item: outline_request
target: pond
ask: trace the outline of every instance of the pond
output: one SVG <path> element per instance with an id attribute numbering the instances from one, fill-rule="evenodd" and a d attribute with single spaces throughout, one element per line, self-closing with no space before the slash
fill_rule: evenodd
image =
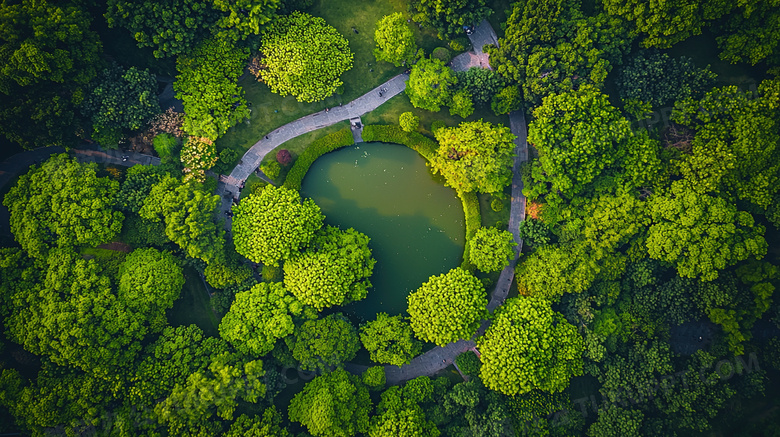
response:
<path id="1" fill-rule="evenodd" d="M 406 296 L 433 275 L 444 273 L 459 265 L 462 259 L 465 234 L 464 215 L 461 203 L 455 192 L 434 180 L 425 164 L 425 160 L 414 151 L 402 145 L 378 143 L 360 143 L 354 146 L 324 155 L 312 165 L 303 182 L 301 191 L 302 195 L 312 198 L 321 208 L 326 217 L 326 223 L 345 229 L 351 227 L 371 237 L 370 247 L 377 262 L 371 280 L 373 285 L 366 299 L 344 306 L 343 311 L 366 320 L 373 319 L 378 311 L 393 315 L 406 313 Z"/>

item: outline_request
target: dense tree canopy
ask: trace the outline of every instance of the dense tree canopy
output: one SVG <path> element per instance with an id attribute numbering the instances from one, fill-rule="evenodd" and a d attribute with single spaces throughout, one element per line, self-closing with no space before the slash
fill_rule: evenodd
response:
<path id="1" fill-rule="evenodd" d="M 376 24 L 374 39 L 377 47 L 373 50 L 377 61 L 385 61 L 393 64 L 397 67 L 404 65 L 412 65 L 418 58 L 417 47 L 413 33 L 409 27 L 402 13 L 398 12 L 383 17 Z"/>
<path id="2" fill-rule="evenodd" d="M 493 227 L 487 228 L 481 227 L 476 233 L 468 242 L 470 246 L 469 253 L 469 260 L 473 264 L 480 270 L 484 272 L 496 272 L 501 270 L 515 257 L 513 246 L 516 246 L 511 233 L 507 231 L 503 231 Z"/>
<path id="3" fill-rule="evenodd" d="M 555 197 L 571 198 L 586 189 L 599 177 L 609 172 L 612 177 L 608 181 L 612 186 L 641 187 L 653 182 L 661 166 L 658 142 L 650 138 L 646 131 L 632 132 L 630 122 L 621 115 L 619 111 L 610 104 L 608 97 L 592 87 L 583 87 L 577 91 L 547 97 L 541 107 L 534 111 L 535 120 L 529 124 L 528 142 L 536 147 L 539 152 L 539 160 L 534 162 L 532 173 L 535 185 L 524 188 L 524 194 L 532 199 L 548 193 Z"/>
<path id="4" fill-rule="evenodd" d="M 151 1 L 109 0 L 105 16 L 110 27 L 125 27 L 135 39 L 140 47 L 150 47 L 154 49 L 154 56 L 158 58 L 181 55 L 197 45 L 204 39 L 220 17 L 219 12 L 212 7 L 211 1 L 197 0 L 172 0 L 163 2 Z"/>
<path id="5" fill-rule="evenodd" d="M 39 167 L 33 167 L 27 174 L 22 175 L 4 198 L 3 203 L 9 210 L 11 229 L 22 248 L 32 257 L 45 259 L 49 251 L 54 247 L 72 248 L 78 246 L 94 246 L 110 241 L 121 229 L 123 217 L 122 213 L 112 210 L 113 204 L 119 185 L 116 181 L 96 176 L 97 168 L 95 164 L 83 165 L 63 154 L 53 156 Z"/>
<path id="6" fill-rule="evenodd" d="M 457 83 L 457 79 L 450 68 L 445 65 L 442 61 L 436 58 L 427 58 L 423 57 L 412 67 L 409 78 L 406 83 L 406 92 L 409 97 L 411 102 L 414 107 L 436 112 L 440 111 L 441 107 L 450 103 L 455 84 Z"/>
<path id="7" fill-rule="evenodd" d="M 368 431 L 369 419 L 369 414 L 373 407 L 367 388 L 362 384 L 357 376 L 352 375 L 341 369 L 318 377 L 307 383 L 302 391 L 295 395 L 288 409 L 288 413 L 291 421 L 298 422 L 305 426 L 310 433 L 315 436 L 332 437 L 348 437 Z"/>
<path id="8" fill-rule="evenodd" d="M 422 351 L 422 345 L 414 338 L 414 334 L 408 322 L 404 320 L 402 316 L 390 316 L 385 313 L 378 313 L 375 320 L 369 321 L 360 328 L 360 339 L 364 348 L 368 351 L 372 360 L 376 362 L 400 366 L 408 363 Z"/>
<path id="9" fill-rule="evenodd" d="M 230 42 L 216 38 L 210 38 L 195 46 L 193 50 L 177 58 L 177 69 L 179 73 L 174 84 L 177 98 L 181 99 L 185 110 L 183 130 L 191 135 L 215 140 L 240 121 L 249 116 L 249 110 L 244 99 L 244 91 L 236 82 L 243 71 L 250 52 L 246 49 L 238 48 Z"/>
<path id="10" fill-rule="evenodd" d="M 571 0 L 532 0 L 515 3 L 507 23 L 505 36 L 499 39 L 498 46 L 489 48 L 491 66 L 510 83 L 517 84 L 521 87 L 524 100 L 534 106 L 539 105 L 545 96 L 577 89 L 584 85 L 602 86 L 613 65 L 620 64 L 622 56 L 628 52 L 632 38 L 621 20 L 602 13 L 587 18 L 580 10 L 578 2 Z"/>
<path id="11" fill-rule="evenodd" d="M 655 197 L 650 204 L 653 222 L 648 231 L 647 248 L 651 258 L 674 263 L 680 276 L 697 278 L 708 281 L 718 278 L 718 271 L 752 257 L 759 260 L 766 254 L 767 244 L 763 236 L 765 230 L 763 226 L 755 224 L 752 216 L 747 212 L 741 211 L 721 198 L 701 193 L 682 183 L 678 182 L 673 184 L 669 193 Z"/>
<path id="12" fill-rule="evenodd" d="M 424 341 L 432 342 L 440 346 L 462 339 L 470 339 L 477 329 L 482 319 L 486 317 L 487 299 L 484 288 L 479 280 L 466 270 L 458 267 L 444 274 L 433 276 L 417 290 L 408 296 L 408 312 L 410 316 L 411 326 L 418 338 Z"/>
<path id="13" fill-rule="evenodd" d="M 504 83 L 503 79 L 499 73 L 494 70 L 476 67 L 472 67 L 465 71 L 456 73 L 458 80 L 458 87 L 466 90 L 471 96 L 475 105 L 484 106 L 489 104 L 495 95 L 502 90 Z"/>
<path id="14" fill-rule="evenodd" d="M 292 348 L 292 355 L 300 363 L 300 367 L 306 370 L 317 370 L 326 371 L 354 358 L 360 346 L 357 332 L 350 322 L 340 312 L 315 320 L 308 320 L 296 331 Z"/>
<path id="15" fill-rule="evenodd" d="M 652 50 L 638 52 L 621 70 L 617 79 L 618 92 L 623 100 L 634 100 L 648 103 L 655 108 L 671 105 L 676 101 L 691 97 L 698 98 L 715 83 L 716 75 L 707 68 L 701 69 L 695 66 L 692 59 L 686 57 L 672 58 L 667 54 Z"/>
<path id="16" fill-rule="evenodd" d="M 157 332 L 163 329 L 167 323 L 165 311 L 173 306 L 174 301 L 178 298 L 184 284 L 184 277 L 178 261 L 173 255 L 153 248 L 141 248 L 133 251 L 119 268 L 119 279 L 118 296 L 139 312 L 146 315 L 148 319 L 144 322 L 149 324 L 153 332 Z"/>
<path id="17" fill-rule="evenodd" d="M 324 218 L 318 206 L 310 199 L 302 200 L 298 192 L 290 189 L 268 186 L 260 193 L 245 198 L 234 209 L 233 229 L 236 251 L 254 262 L 261 262 L 267 265 L 277 265 L 281 261 L 288 259 L 308 244 L 322 225 Z"/>
<path id="18" fill-rule="evenodd" d="M 742 3 L 733 13 L 723 19 L 717 27 L 717 39 L 718 45 L 721 49 L 720 58 L 731 63 L 748 62 L 754 65 L 764 60 L 769 66 L 780 66 L 780 3 L 776 0 L 755 0 Z"/>
<path id="19" fill-rule="evenodd" d="M 511 182 L 512 174 L 514 141 L 515 137 L 508 128 L 500 125 L 494 127 L 491 123 L 480 121 L 465 122 L 454 128 L 439 129 L 434 133 L 439 145 L 432 163 L 434 169 L 445 177 L 448 185 L 460 191 L 490 193 L 499 192 Z"/>
<path id="20" fill-rule="evenodd" d="M 102 72 L 90 85 L 80 111 L 91 121 L 93 129 L 93 138 L 105 146 L 116 146 L 123 133 L 127 131 L 140 129 L 145 122 L 160 111 L 157 95 L 157 82 L 155 76 L 147 70 L 142 70 L 132 67 L 126 70 L 115 64 Z"/>
<path id="21" fill-rule="evenodd" d="M 341 230 L 335 227 L 327 226 L 319 231 L 311 241 L 308 248 L 304 251 L 295 255 L 284 263 L 284 283 L 288 290 L 302 302 L 315 308 L 320 311 L 327 307 L 342 305 L 364 299 L 371 285 L 369 278 L 372 274 L 375 261 L 368 246 L 369 238 L 353 229 Z"/>
<path id="22" fill-rule="evenodd" d="M 692 36 L 701 34 L 704 27 L 714 20 L 729 12 L 735 5 L 735 3 L 712 0 L 676 0 L 664 2 L 654 2 L 646 0 L 604 0 L 604 7 L 609 14 L 620 17 L 632 22 L 639 33 L 643 36 L 642 45 L 648 47 L 668 48 L 675 44 Z"/>
<path id="23" fill-rule="evenodd" d="M 217 26 L 222 29 L 213 32 L 222 39 L 243 39 L 249 36 L 259 34 L 262 26 L 268 24 L 275 16 L 275 12 L 282 2 L 278 0 L 214 0 L 214 8 L 223 12 L 223 16 L 217 21 Z"/>
<path id="24" fill-rule="evenodd" d="M 368 433 L 369 437 L 382 437 L 390 435 L 401 437 L 439 437 L 441 433 L 434 423 L 428 420 L 425 411 L 420 404 L 423 400 L 429 400 L 432 393 L 428 389 L 422 397 L 415 390 L 415 384 L 411 383 L 403 387 L 393 386 L 381 394 L 381 401 L 377 407 L 377 412 L 371 419 L 370 428 Z"/>
<path id="25" fill-rule="evenodd" d="M 277 340 L 293 333 L 295 328 L 292 316 L 301 314 L 303 308 L 300 302 L 287 292 L 280 282 L 259 283 L 249 290 L 237 293 L 228 313 L 223 317 L 219 327 L 221 337 L 228 341 L 238 350 L 250 356 L 263 356 L 272 350 Z"/>
<path id="26" fill-rule="evenodd" d="M 324 19 L 296 11 L 289 15 L 277 18 L 263 34 L 263 41 L 260 48 L 265 66 L 260 72 L 261 79 L 275 92 L 283 96 L 292 94 L 301 102 L 314 102 L 323 100 L 333 94 L 343 83 L 339 77 L 353 66 L 353 55 L 345 38 L 334 28 L 326 23 Z"/>
<path id="27" fill-rule="evenodd" d="M 219 196 L 207 193 L 201 185 L 192 182 L 182 183 L 176 178 L 166 175 L 161 181 L 153 186 L 140 211 L 140 216 L 147 220 L 164 223 L 166 236 L 173 242 L 180 246 L 189 257 L 202 259 L 207 262 L 224 260 L 224 231 L 214 222 L 214 213 L 219 201 Z"/>
<path id="28" fill-rule="evenodd" d="M 482 365 L 480 374 L 486 386 L 509 395 L 521 394 L 536 389 L 552 392 L 560 391 L 567 387 L 571 377 L 582 374 L 582 340 L 575 327 L 569 324 L 561 314 L 553 311 L 547 301 L 538 298 L 521 296 L 509 300 L 499 309 L 493 321 L 483 337 L 478 340 L 477 344 L 481 354 Z"/>
<path id="29" fill-rule="evenodd" d="M 409 9 L 413 16 L 413 20 L 417 22 L 433 28 L 438 32 L 438 37 L 445 40 L 453 39 L 463 34 L 465 26 L 478 25 L 481 21 L 489 16 L 493 11 L 486 5 L 484 0 L 469 1 L 465 0 L 409 0 Z"/>

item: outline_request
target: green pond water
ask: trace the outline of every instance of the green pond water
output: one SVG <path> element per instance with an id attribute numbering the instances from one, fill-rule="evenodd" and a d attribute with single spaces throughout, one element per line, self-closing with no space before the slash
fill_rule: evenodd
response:
<path id="1" fill-rule="evenodd" d="M 326 217 L 326 223 L 346 229 L 351 227 L 371 237 L 370 247 L 377 262 L 371 280 L 373 286 L 364 300 L 347 305 L 343 311 L 364 319 L 371 319 L 379 312 L 386 312 L 392 315 L 406 313 L 406 296 L 417 288 L 431 276 L 446 272 L 460 264 L 462 258 L 465 232 L 463 208 L 455 192 L 433 180 L 423 158 L 413 150 L 401 145 L 378 143 L 360 143 L 354 146 L 324 155 L 313 164 L 302 183 L 301 195 L 312 198 L 321 208 Z"/>

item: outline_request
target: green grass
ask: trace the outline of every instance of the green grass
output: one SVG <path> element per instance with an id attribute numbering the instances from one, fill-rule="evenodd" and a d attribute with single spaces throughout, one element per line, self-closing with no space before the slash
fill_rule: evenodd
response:
<path id="1" fill-rule="evenodd" d="M 491 202 L 494 197 L 490 194 L 478 193 L 478 195 L 482 220 L 482 226 L 487 227 L 494 226 L 497 222 L 502 222 L 502 229 L 505 229 L 509 220 L 511 204 L 511 187 L 504 190 L 509 192 L 502 201 L 504 208 L 498 212 L 494 211 L 491 207 Z"/>
<path id="2" fill-rule="evenodd" d="M 509 125 L 509 120 L 507 115 L 495 116 L 489 108 L 485 109 L 477 108 L 471 116 L 465 119 L 458 116 L 454 116 L 450 115 L 448 109 L 444 108 L 438 112 L 433 112 L 421 109 L 414 108 L 404 92 L 392 98 L 378 108 L 362 118 L 364 124 L 398 124 L 399 115 L 404 112 L 411 111 L 420 118 L 420 127 L 419 131 L 425 135 L 432 136 L 432 132 L 430 131 L 431 123 L 435 120 L 440 120 L 446 123 L 447 126 L 454 127 L 464 121 L 471 121 L 483 119 L 492 123 L 497 124 Z"/>
<path id="3" fill-rule="evenodd" d="M 331 107 L 337 106 L 341 103 L 346 104 L 403 71 L 405 69 L 385 62 L 377 62 L 373 55 L 374 43 L 374 25 L 382 16 L 397 12 L 406 12 L 406 2 L 402 0 L 364 0 L 357 5 L 349 0 L 320 0 L 306 12 L 322 17 L 348 39 L 350 47 L 354 54 L 354 67 L 340 77 L 344 83 L 344 94 L 330 97 L 321 102 L 311 103 L 300 103 L 292 96 L 282 97 L 271 92 L 267 85 L 257 82 L 256 78 L 247 72 L 238 82 L 245 91 L 245 97 L 251 108 L 249 120 L 232 128 L 217 141 L 218 149 L 233 148 L 242 154 L 258 140 L 276 128 L 309 114 Z M 445 42 L 438 40 L 432 32 L 419 30 L 417 26 L 412 24 L 418 44 L 429 53 L 437 46 L 446 46 Z M 359 33 L 352 31 L 353 26 Z"/>
<path id="4" fill-rule="evenodd" d="M 194 324 L 201 328 L 206 335 L 215 337 L 218 336 L 218 326 L 219 322 L 211 308 L 209 302 L 209 298 L 205 286 L 198 273 L 194 268 L 190 267 L 184 268 L 185 283 L 180 296 L 175 302 L 173 307 L 167 311 L 167 316 L 170 326 L 182 326 Z"/>

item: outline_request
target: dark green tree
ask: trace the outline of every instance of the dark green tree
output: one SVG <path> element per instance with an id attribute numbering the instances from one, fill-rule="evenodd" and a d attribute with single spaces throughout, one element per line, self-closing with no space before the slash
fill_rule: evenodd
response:
<path id="1" fill-rule="evenodd" d="M 504 87 L 504 82 L 502 77 L 497 71 L 484 68 L 472 67 L 465 71 L 456 73 L 459 88 L 467 90 L 470 94 L 475 105 L 484 107 L 490 103 L 495 95 L 499 93 Z"/>
<path id="2" fill-rule="evenodd" d="M 486 5 L 484 0 L 469 1 L 463 0 L 409 0 L 408 6 L 414 21 L 433 28 L 438 32 L 438 38 L 445 40 L 450 40 L 462 35 L 464 26 L 478 25 L 481 21 L 489 16 L 492 12 L 491 8 Z"/>
<path id="3" fill-rule="evenodd" d="M 360 343 L 356 329 L 340 312 L 320 319 L 306 321 L 295 333 L 291 348 L 293 357 L 300 363 L 301 368 L 308 370 L 328 370 L 354 358 L 360 347 Z"/>
<path id="4" fill-rule="evenodd" d="M 754 0 L 740 4 L 737 9 L 718 24 L 716 32 L 718 45 L 721 50 L 720 58 L 731 63 L 748 62 L 753 65 L 763 61 L 769 66 L 780 66 L 780 4 L 775 0 Z"/>
<path id="5" fill-rule="evenodd" d="M 80 164 L 66 154 L 59 154 L 52 157 L 39 167 L 33 166 L 27 174 L 21 176 L 16 185 L 4 196 L 3 204 L 9 209 L 11 229 L 15 238 L 31 257 L 45 259 L 49 251 L 56 247 L 71 248 L 79 246 L 95 246 L 109 241 L 121 230 L 123 214 L 113 210 L 116 194 L 119 189 L 119 182 L 97 176 L 97 164 Z"/>

